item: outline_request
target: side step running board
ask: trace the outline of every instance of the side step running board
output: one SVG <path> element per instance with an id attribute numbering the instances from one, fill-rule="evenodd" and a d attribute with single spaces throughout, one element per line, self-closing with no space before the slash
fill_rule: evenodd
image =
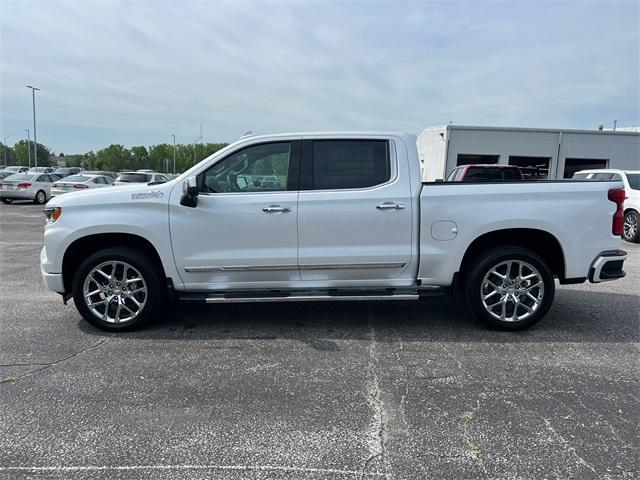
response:
<path id="1" fill-rule="evenodd" d="M 209 303 L 242 303 L 323 301 L 374 301 L 397 300 L 401 301 L 416 300 L 427 297 L 439 297 L 444 295 L 444 291 L 439 288 L 424 289 L 399 288 L 391 289 L 374 289 L 370 290 L 358 289 L 290 290 L 266 290 L 232 291 L 198 292 L 182 292 L 179 296 L 180 300 L 188 302 Z"/>
<path id="2" fill-rule="evenodd" d="M 205 298 L 205 303 L 241 303 L 264 302 L 286 302 L 309 301 L 346 301 L 379 300 L 417 300 L 421 297 L 416 294 L 399 294 L 397 295 L 297 295 L 279 296 L 257 297 L 238 297 L 210 296 Z"/>

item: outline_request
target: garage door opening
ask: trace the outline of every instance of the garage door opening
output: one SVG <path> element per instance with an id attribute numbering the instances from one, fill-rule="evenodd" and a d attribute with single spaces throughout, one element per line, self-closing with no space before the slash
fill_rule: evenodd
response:
<path id="1" fill-rule="evenodd" d="M 530 180 L 539 180 L 548 179 L 549 175 L 550 157 L 517 156 L 509 156 L 509 164 L 519 166 L 525 179 Z"/>
<path id="2" fill-rule="evenodd" d="M 457 154 L 457 166 L 463 165 L 474 164 L 497 164 L 499 160 L 499 155 L 470 154 Z"/>
<path id="3" fill-rule="evenodd" d="M 597 169 L 608 168 L 609 159 L 595 159 L 573 158 L 565 158 L 565 164 L 564 169 L 563 178 L 572 178 L 574 173 L 581 170 L 592 169 Z"/>

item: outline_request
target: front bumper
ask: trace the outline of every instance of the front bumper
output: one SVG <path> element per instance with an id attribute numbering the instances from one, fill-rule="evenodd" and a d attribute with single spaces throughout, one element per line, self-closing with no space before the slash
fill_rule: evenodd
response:
<path id="1" fill-rule="evenodd" d="M 623 268 L 623 264 L 627 257 L 627 253 L 622 250 L 614 250 L 600 253 L 592 263 L 589 272 L 589 280 L 593 283 L 597 283 L 614 280 L 624 277 L 626 274 Z"/>
<path id="2" fill-rule="evenodd" d="M 46 252 L 45 247 L 43 247 L 40 256 L 40 260 L 41 274 L 44 282 L 48 289 L 60 293 L 64 293 L 65 289 L 62 274 L 60 273 L 50 273 L 45 271 L 45 267 L 48 263 L 47 262 Z"/>

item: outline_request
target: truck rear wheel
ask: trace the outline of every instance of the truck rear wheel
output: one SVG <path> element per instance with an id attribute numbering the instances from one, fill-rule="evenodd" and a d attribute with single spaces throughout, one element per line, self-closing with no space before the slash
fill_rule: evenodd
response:
<path id="1" fill-rule="evenodd" d="M 79 267 L 73 279 L 73 293 L 74 303 L 79 312 L 89 323 L 103 330 L 114 331 L 132 330 L 139 327 L 158 316 L 162 310 L 164 302 L 162 275 L 154 261 L 146 252 L 137 249 L 112 247 L 100 251 L 88 257 Z"/>
<path id="2" fill-rule="evenodd" d="M 508 330 L 519 330 L 527 328 L 541 320 L 549 309 L 553 301 L 555 293 L 555 285 L 552 273 L 542 258 L 530 250 L 518 247 L 508 246 L 489 250 L 472 265 L 466 274 L 465 293 L 467 303 L 474 315 L 493 328 Z"/>

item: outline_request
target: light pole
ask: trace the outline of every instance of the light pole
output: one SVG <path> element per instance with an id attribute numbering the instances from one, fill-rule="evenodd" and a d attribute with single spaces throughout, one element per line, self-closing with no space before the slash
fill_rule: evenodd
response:
<path id="1" fill-rule="evenodd" d="M 30 169 L 31 167 L 31 155 L 30 136 L 30 131 L 29 129 L 25 129 L 25 130 L 27 134 L 28 142 L 27 146 L 28 154 L 28 165 Z"/>
<path id="2" fill-rule="evenodd" d="M 173 137 L 173 174 L 177 173 L 176 172 L 176 138 L 174 134 L 170 135 Z"/>
<path id="3" fill-rule="evenodd" d="M 7 166 L 6 154 L 7 150 L 6 140 L 15 134 L 13 133 L 12 133 L 3 138 L 3 142 L 4 160 L 4 165 Z"/>
<path id="4" fill-rule="evenodd" d="M 33 119 L 34 141 L 34 162 L 36 169 L 38 165 L 37 156 L 37 142 L 36 125 L 36 121 L 35 98 L 35 91 L 41 89 L 28 85 L 26 87 L 32 90 L 32 95 L 33 115 Z"/>

